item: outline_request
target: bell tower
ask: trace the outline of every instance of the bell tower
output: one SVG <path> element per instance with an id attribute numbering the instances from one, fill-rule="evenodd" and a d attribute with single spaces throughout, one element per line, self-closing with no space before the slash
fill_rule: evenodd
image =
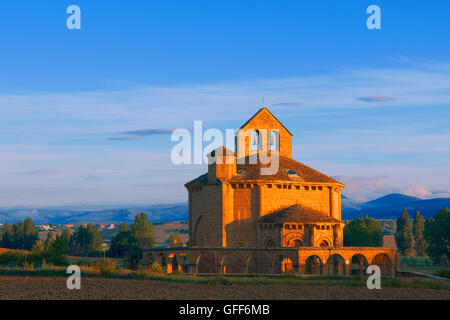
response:
<path id="1" fill-rule="evenodd" d="M 263 107 L 252 117 L 237 131 L 235 139 L 235 148 L 238 158 L 244 157 L 259 152 L 279 152 L 280 155 L 291 158 L 292 156 L 292 135 L 289 131 L 267 108 Z"/>

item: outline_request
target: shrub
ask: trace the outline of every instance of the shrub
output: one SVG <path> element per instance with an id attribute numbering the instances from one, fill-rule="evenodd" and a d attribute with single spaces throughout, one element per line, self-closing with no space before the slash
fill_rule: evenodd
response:
<path id="1" fill-rule="evenodd" d="M 43 258 L 41 265 L 41 269 L 49 270 L 53 270 L 57 269 L 53 263 L 49 262 L 48 262 L 44 259 Z"/>
<path id="2" fill-rule="evenodd" d="M 154 273 L 164 273 L 165 271 L 164 267 L 157 263 L 153 263 L 151 267 L 151 271 Z"/>
<path id="3" fill-rule="evenodd" d="M 23 252 L 17 252 L 9 251 L 0 255 L 0 265 L 22 265 L 25 260 L 25 256 Z"/>
<path id="4" fill-rule="evenodd" d="M 439 277 L 446 278 L 450 279 L 450 269 L 443 269 L 445 270 L 440 270 L 434 273 L 435 275 Z"/>
<path id="5" fill-rule="evenodd" d="M 24 261 L 23 264 L 24 271 L 25 270 L 34 270 L 34 264 L 31 262 Z"/>
<path id="6" fill-rule="evenodd" d="M 102 276 L 107 277 L 111 276 L 112 274 L 116 269 L 116 262 L 114 262 L 110 259 L 106 259 L 104 260 L 98 261 L 94 263 L 94 267 L 96 272 L 100 273 Z"/>

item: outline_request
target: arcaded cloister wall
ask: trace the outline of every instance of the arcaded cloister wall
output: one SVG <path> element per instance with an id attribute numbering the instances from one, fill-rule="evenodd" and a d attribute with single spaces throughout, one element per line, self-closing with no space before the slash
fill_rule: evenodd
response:
<path id="1" fill-rule="evenodd" d="M 395 250 L 391 249 L 375 247 L 354 248 L 350 247 L 336 248 L 268 248 L 264 249 L 246 248 L 165 248 L 144 250 L 141 257 L 130 255 L 125 259 L 127 267 L 135 269 L 147 269 L 154 263 L 162 264 L 170 274 L 176 270 L 188 273 L 214 273 L 237 274 L 252 274 L 256 273 L 271 274 L 291 273 L 325 275 L 329 273 L 333 275 L 364 275 L 366 267 L 373 264 L 379 266 L 384 276 L 394 276 L 397 262 Z"/>

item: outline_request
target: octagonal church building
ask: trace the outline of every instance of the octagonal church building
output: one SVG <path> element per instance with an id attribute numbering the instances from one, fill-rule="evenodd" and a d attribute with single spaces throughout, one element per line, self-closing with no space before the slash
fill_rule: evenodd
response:
<path id="1" fill-rule="evenodd" d="M 222 146 L 209 154 L 208 172 L 185 184 L 188 193 L 189 209 L 189 241 L 187 247 L 145 249 L 140 258 L 136 257 L 132 264 L 145 268 L 157 261 L 170 273 L 176 270 L 192 273 L 261 273 L 265 274 L 288 273 L 350 275 L 363 275 L 368 265 L 375 264 L 380 266 L 383 275 L 395 275 L 396 250 L 379 247 L 343 247 L 343 229 L 345 225 L 341 218 L 341 194 L 344 184 L 292 158 L 292 133 L 266 108 L 262 108 L 235 133 L 235 152 Z"/>

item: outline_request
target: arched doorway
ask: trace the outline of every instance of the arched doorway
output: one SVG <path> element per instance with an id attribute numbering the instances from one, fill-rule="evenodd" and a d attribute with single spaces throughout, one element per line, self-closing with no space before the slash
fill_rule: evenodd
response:
<path id="1" fill-rule="evenodd" d="M 221 265 L 221 273 L 225 274 L 229 273 L 233 273 L 232 266 L 232 260 L 230 256 L 224 256 L 221 260 L 220 267 Z"/>
<path id="2" fill-rule="evenodd" d="M 149 267 L 153 264 L 154 260 L 153 254 L 149 253 L 148 253 L 144 255 L 144 259 L 143 259 L 145 267 Z"/>
<path id="3" fill-rule="evenodd" d="M 352 257 L 351 262 L 350 271 L 350 275 L 355 276 L 365 276 L 367 267 L 368 267 L 368 262 L 365 256 L 361 254 L 356 254 Z"/>
<path id="4" fill-rule="evenodd" d="M 389 258 L 386 254 L 382 253 L 378 254 L 373 258 L 372 264 L 380 267 L 381 275 L 384 276 L 391 276 L 392 274 L 391 270 L 392 268 L 392 264 Z"/>
<path id="5" fill-rule="evenodd" d="M 334 254 L 329 257 L 327 261 L 328 271 L 330 275 L 334 275 L 336 276 L 341 275 L 345 275 L 345 261 L 343 257 L 338 254 Z"/>
<path id="6" fill-rule="evenodd" d="M 263 273 L 268 274 L 272 274 L 275 272 L 274 267 L 274 260 L 271 255 L 267 254 L 263 254 L 262 257 L 263 261 L 262 263 L 263 269 Z"/>
<path id="7" fill-rule="evenodd" d="M 247 262 L 247 273 L 250 274 L 254 274 L 258 273 L 258 260 L 259 260 L 264 257 L 257 254 L 252 254 L 248 257 Z"/>
<path id="8" fill-rule="evenodd" d="M 167 264 L 167 262 L 165 256 L 161 253 L 160 255 L 159 253 L 158 259 L 158 263 L 164 268 L 166 268 Z"/>
<path id="9" fill-rule="evenodd" d="M 215 263 L 215 256 L 212 254 L 203 254 L 205 255 L 201 255 L 198 259 L 197 266 L 199 274 L 200 273 L 214 273 L 216 272 Z"/>
<path id="10" fill-rule="evenodd" d="M 177 257 L 174 253 L 170 253 L 172 254 L 169 254 L 169 261 L 167 265 L 167 273 L 179 272 L 179 266 Z"/>
<path id="11" fill-rule="evenodd" d="M 313 255 L 309 257 L 308 257 L 305 262 L 305 272 L 306 274 L 319 275 L 323 274 L 323 265 L 322 261 L 319 256 Z"/>
<path id="12" fill-rule="evenodd" d="M 189 259 L 187 254 L 185 253 L 180 253 L 179 257 L 180 257 L 181 270 L 185 273 L 188 273 L 189 271 Z"/>
<path id="13" fill-rule="evenodd" d="M 285 257 L 281 262 L 281 272 L 284 273 L 292 273 L 293 271 L 293 264 L 292 260 L 288 257 Z"/>

